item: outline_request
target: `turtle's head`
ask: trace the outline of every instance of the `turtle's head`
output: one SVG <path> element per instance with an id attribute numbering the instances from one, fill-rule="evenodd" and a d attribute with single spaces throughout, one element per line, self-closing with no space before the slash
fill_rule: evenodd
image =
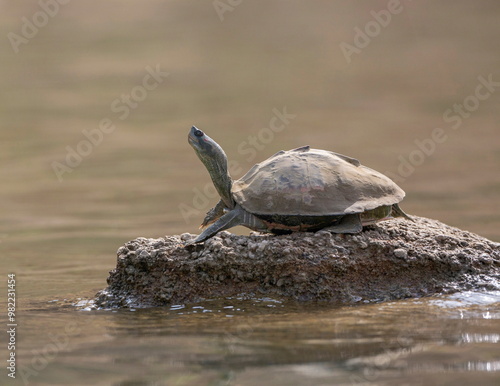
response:
<path id="1" fill-rule="evenodd" d="M 222 157 L 226 158 L 225 154 L 221 147 L 212 139 L 202 131 L 197 128 L 193 126 L 190 131 L 188 137 L 188 141 L 194 149 L 200 158 L 204 157 L 213 158 L 218 158 Z"/>
<path id="2" fill-rule="evenodd" d="M 193 148 L 200 159 L 205 165 L 211 174 L 211 170 L 215 168 L 217 172 L 223 172 L 227 175 L 227 156 L 221 147 L 212 139 L 202 131 L 193 126 L 190 131 L 188 137 L 188 141 Z"/>
<path id="3" fill-rule="evenodd" d="M 228 172 L 228 163 L 226 154 L 220 146 L 212 139 L 202 131 L 194 126 L 189 130 L 188 141 L 195 151 L 200 160 L 201 160 L 207 169 L 216 188 L 221 198 L 228 207 L 233 208 L 234 204 L 231 193 L 232 180 Z"/>

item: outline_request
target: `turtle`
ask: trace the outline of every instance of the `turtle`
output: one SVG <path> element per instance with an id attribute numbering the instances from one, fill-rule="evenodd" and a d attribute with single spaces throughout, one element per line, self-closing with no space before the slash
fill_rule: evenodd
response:
<path id="1" fill-rule="evenodd" d="M 388 177 L 372 169 L 362 165 L 357 159 L 330 151 L 310 148 L 310 146 L 304 146 L 291 150 L 278 152 L 266 160 L 255 165 L 239 180 L 233 181 L 229 173 L 227 157 L 221 146 L 201 130 L 193 125 L 188 136 L 188 141 L 206 168 L 220 197 L 220 201 L 206 215 L 200 227 L 204 231 L 186 245 L 203 242 L 220 232 L 235 226 L 241 225 L 256 231 L 277 234 L 284 234 L 300 231 L 317 231 L 322 229 L 334 233 L 360 233 L 364 227 L 381 220 L 397 217 L 402 217 L 412 220 L 398 205 L 405 195 L 404 191 Z"/>

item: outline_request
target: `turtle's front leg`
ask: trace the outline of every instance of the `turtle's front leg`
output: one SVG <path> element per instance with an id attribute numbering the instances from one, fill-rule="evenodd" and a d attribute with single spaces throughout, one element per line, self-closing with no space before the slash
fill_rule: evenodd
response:
<path id="1" fill-rule="evenodd" d="M 219 219 L 225 213 L 225 209 L 227 209 L 227 207 L 223 201 L 224 200 L 220 200 L 216 205 L 215 207 L 208 211 L 205 218 L 200 226 L 200 228 L 205 228 L 205 227 Z"/>
<path id="2" fill-rule="evenodd" d="M 234 209 L 227 213 L 226 213 L 213 223 L 209 226 L 199 235 L 193 240 L 185 243 L 184 246 L 188 246 L 194 244 L 202 242 L 212 237 L 219 232 L 226 229 L 242 224 L 242 220 L 240 215 L 241 213 L 238 209 Z"/>

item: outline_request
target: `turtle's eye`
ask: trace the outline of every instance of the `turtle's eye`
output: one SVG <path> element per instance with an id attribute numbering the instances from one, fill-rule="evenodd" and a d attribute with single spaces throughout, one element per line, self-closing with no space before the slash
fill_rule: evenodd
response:
<path id="1" fill-rule="evenodd" d="M 200 130 L 198 129 L 194 131 L 194 135 L 198 137 L 201 137 L 205 134 Z"/>

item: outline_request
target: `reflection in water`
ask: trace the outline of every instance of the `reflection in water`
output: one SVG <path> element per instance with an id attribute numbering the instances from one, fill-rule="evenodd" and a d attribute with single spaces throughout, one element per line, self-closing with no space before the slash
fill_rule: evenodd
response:
<path id="1" fill-rule="evenodd" d="M 462 342 L 467 343 L 483 343 L 481 342 L 498 343 L 500 340 L 500 335 L 498 334 L 489 334 L 485 335 L 481 334 L 469 334 L 467 333 L 462 335 Z"/>

